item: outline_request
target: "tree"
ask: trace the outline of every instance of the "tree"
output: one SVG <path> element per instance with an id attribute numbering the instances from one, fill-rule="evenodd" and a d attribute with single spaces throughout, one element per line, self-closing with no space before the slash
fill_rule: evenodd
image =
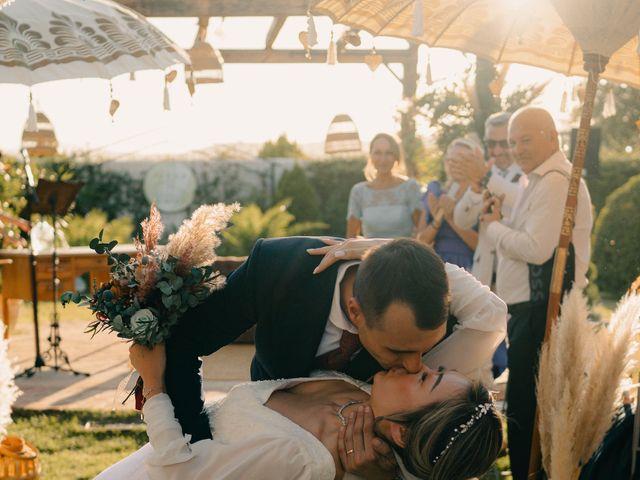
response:
<path id="1" fill-rule="evenodd" d="M 299 165 L 295 165 L 293 169 L 284 172 L 278 184 L 275 196 L 276 201 L 284 200 L 288 198 L 291 202 L 289 212 L 295 217 L 296 221 L 316 221 L 320 219 L 320 208 L 318 196 L 303 170 Z"/>
<path id="2" fill-rule="evenodd" d="M 529 104 L 541 94 L 546 86 L 546 83 L 520 88 L 504 98 L 494 98 L 488 86 L 495 77 L 495 67 L 486 61 L 479 61 L 476 68 L 475 84 L 472 80 L 470 72 L 461 82 L 457 82 L 450 86 L 434 88 L 415 101 L 418 114 L 425 117 L 436 132 L 436 142 L 442 153 L 455 138 L 474 133 L 481 139 L 484 135 L 484 122 L 489 115 L 500 110 L 512 112 Z"/>
<path id="3" fill-rule="evenodd" d="M 295 219 L 293 215 L 287 211 L 288 202 L 281 202 L 263 212 L 257 204 L 246 205 L 231 218 L 231 226 L 222 233 L 223 239 L 221 246 L 217 249 L 217 253 L 222 256 L 227 255 L 243 256 L 248 255 L 255 242 L 260 238 L 281 237 L 299 235 L 310 230 L 326 229 L 327 225 L 319 222 L 306 222 L 294 223 Z"/>
<path id="4" fill-rule="evenodd" d="M 636 122 L 640 121 L 640 90 L 627 86 L 607 85 L 607 88 L 600 88 L 597 93 L 594 108 L 594 123 L 602 128 L 602 140 L 605 156 L 628 157 L 631 152 L 624 150 L 629 146 L 636 150 L 639 146 L 639 128 Z M 603 116 L 605 102 L 609 92 L 613 92 L 613 96 L 615 100 L 615 114 L 607 118 Z M 579 116 L 579 109 L 574 114 Z M 633 156 L 637 156 L 637 151 Z"/>
<path id="5" fill-rule="evenodd" d="M 302 159 L 306 159 L 306 155 L 302 151 L 296 142 L 289 141 L 286 134 L 282 134 L 275 142 L 269 141 L 265 142 L 257 155 L 261 158 L 283 158 Z"/>

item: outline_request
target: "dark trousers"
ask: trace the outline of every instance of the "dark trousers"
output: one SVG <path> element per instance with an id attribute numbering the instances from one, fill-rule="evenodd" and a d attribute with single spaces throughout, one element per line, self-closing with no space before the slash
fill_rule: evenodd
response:
<path id="1" fill-rule="evenodd" d="M 538 368 L 539 352 L 544 336 L 547 303 L 541 302 L 532 303 L 524 302 L 517 304 L 509 305 L 509 312 L 511 316 L 508 323 L 508 363 L 509 373 L 506 398 L 507 402 L 508 444 L 513 480 L 523 480 L 527 478 L 536 404 L 535 381 Z"/>

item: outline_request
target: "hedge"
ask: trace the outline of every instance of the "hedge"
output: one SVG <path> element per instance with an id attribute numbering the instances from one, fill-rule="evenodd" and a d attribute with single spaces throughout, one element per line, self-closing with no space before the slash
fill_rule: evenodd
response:
<path id="1" fill-rule="evenodd" d="M 593 238 L 593 260 L 598 269 L 597 282 L 600 289 L 612 293 L 617 297 L 621 295 L 627 290 L 631 283 L 640 273 L 640 251 L 638 244 L 640 237 L 640 175 L 636 175 L 630 179 L 607 197 L 606 202 L 597 218 Z"/>

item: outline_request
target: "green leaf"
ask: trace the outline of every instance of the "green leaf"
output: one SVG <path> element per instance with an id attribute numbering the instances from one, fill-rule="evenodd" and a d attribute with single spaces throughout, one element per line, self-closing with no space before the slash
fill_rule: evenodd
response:
<path id="1" fill-rule="evenodd" d="M 98 244 L 94 249 L 96 253 L 100 254 L 104 254 L 105 250 L 103 244 Z"/>
<path id="2" fill-rule="evenodd" d="M 104 229 L 101 229 L 98 236 L 98 240 L 101 242 L 103 237 Z"/>
<path id="3" fill-rule="evenodd" d="M 108 246 L 106 247 L 110 250 L 112 250 L 117 246 L 118 242 L 117 240 L 112 240 L 114 241 L 109 242 Z"/>
<path id="4" fill-rule="evenodd" d="M 72 301 L 72 297 L 74 293 L 75 292 L 70 291 L 66 291 L 61 295 L 60 300 L 63 306 L 64 306 L 71 302 Z"/>
<path id="5" fill-rule="evenodd" d="M 171 281 L 171 286 L 174 291 L 177 291 L 181 289 L 183 285 L 183 280 L 181 277 L 177 276 L 175 276 Z"/>
<path id="6" fill-rule="evenodd" d="M 165 295 L 169 295 L 172 293 L 172 289 L 169 283 L 165 281 L 164 281 L 157 283 L 157 288 Z"/>
<path id="7" fill-rule="evenodd" d="M 97 248 L 100 242 L 100 239 L 98 238 L 94 238 L 90 241 L 89 246 L 90 248 L 94 250 Z"/>

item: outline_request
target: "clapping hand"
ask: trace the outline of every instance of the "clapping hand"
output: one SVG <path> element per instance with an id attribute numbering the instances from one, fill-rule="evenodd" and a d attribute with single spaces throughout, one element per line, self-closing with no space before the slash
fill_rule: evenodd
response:
<path id="1" fill-rule="evenodd" d="M 481 149 L 477 147 L 472 150 L 462 149 L 457 156 L 449 158 L 449 166 L 452 178 L 456 181 L 462 183 L 470 182 L 473 185 L 479 184 L 481 179 L 485 176 L 490 169 L 493 162 L 492 161 L 485 163 Z"/>
<path id="2" fill-rule="evenodd" d="M 502 217 L 502 206 L 505 196 L 503 195 L 496 196 L 491 194 L 487 191 L 484 195 L 484 200 L 482 213 L 480 217 L 482 222 L 488 225 L 492 222 L 497 221 L 501 221 Z"/>
<path id="3" fill-rule="evenodd" d="M 439 200 L 439 206 L 443 213 L 444 219 L 451 223 L 453 218 L 453 214 L 457 201 L 447 195 L 442 195 Z"/>

